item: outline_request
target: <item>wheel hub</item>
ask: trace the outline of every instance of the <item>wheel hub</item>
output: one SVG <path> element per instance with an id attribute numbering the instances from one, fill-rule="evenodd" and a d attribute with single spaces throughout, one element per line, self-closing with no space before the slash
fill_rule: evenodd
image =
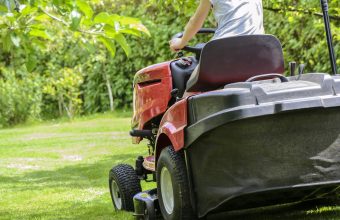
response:
<path id="1" fill-rule="evenodd" d="M 122 201 L 118 185 L 117 184 L 114 179 L 111 184 L 112 194 L 115 205 L 118 210 L 121 210 L 122 208 Z"/>
<path id="2" fill-rule="evenodd" d="M 174 209 L 174 201 L 173 186 L 170 173 L 166 167 L 163 167 L 161 171 L 161 179 L 160 177 L 161 190 L 162 200 L 166 211 L 169 215 L 172 214 L 172 213 Z"/>

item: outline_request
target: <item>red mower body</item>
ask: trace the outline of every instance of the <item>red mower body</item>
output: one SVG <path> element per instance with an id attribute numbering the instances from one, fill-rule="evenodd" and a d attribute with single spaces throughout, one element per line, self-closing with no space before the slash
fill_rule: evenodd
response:
<path id="1" fill-rule="evenodd" d="M 183 148 L 184 144 L 184 129 L 187 125 L 187 98 L 192 95 L 197 93 L 191 93 L 175 104 L 171 105 L 171 93 L 173 86 L 171 71 L 170 67 L 171 61 L 150 66 L 141 70 L 135 75 L 134 82 L 134 91 L 133 102 L 134 109 L 132 121 L 132 129 L 141 130 L 148 129 L 152 129 L 151 122 L 157 124 L 158 130 L 156 142 L 156 156 L 160 152 L 162 148 L 171 144 L 175 149 L 177 151 Z M 143 138 L 137 137 L 132 137 L 133 143 L 138 145 Z"/>
<path id="2" fill-rule="evenodd" d="M 187 98 L 185 98 L 179 101 L 171 107 L 169 109 L 164 115 L 160 124 L 156 148 L 156 152 L 160 153 L 158 147 L 167 146 L 168 143 L 163 140 L 167 138 L 170 140 L 172 146 L 174 147 L 175 151 L 182 149 L 184 145 L 184 129 L 187 125 Z"/>
<path id="3" fill-rule="evenodd" d="M 150 124 L 152 120 L 164 114 L 168 107 L 169 102 L 171 98 L 172 83 L 170 67 L 170 62 L 166 62 L 158 64 L 142 69 L 135 76 L 133 86 L 134 86 L 133 103 L 134 111 L 132 121 L 132 129 L 142 130 L 150 128 Z M 138 137 L 133 137 L 133 143 L 139 143 L 142 139 Z"/>
<path id="4" fill-rule="evenodd" d="M 161 189 L 171 182 L 172 197 L 184 198 L 189 205 L 184 207 L 180 203 L 172 211 L 180 213 L 188 207 L 194 211 L 194 219 L 201 218 L 221 212 L 267 206 L 332 196 L 340 187 L 340 164 L 338 159 L 340 154 L 340 77 L 317 73 L 303 74 L 303 67 L 299 67 L 299 75 L 295 74 L 295 68 L 290 69 L 290 77 L 284 76 L 284 64 L 282 46 L 276 37 L 269 35 L 255 35 L 233 37 L 211 41 L 204 46 L 199 58 L 181 59 L 154 65 L 141 70 L 136 75 L 134 81 L 134 107 L 131 136 L 136 145 L 144 138 L 148 140 L 149 155 L 145 157 L 140 156 L 136 161 L 136 173 L 139 179 L 147 180 L 147 174 L 153 174 L 153 181 L 157 181 L 157 193 L 159 197 L 162 216 L 168 216 L 169 201 L 167 191 Z M 136 216 L 144 216 L 144 193 L 136 195 L 135 202 Z M 178 185 L 187 187 L 186 191 L 179 190 Z M 170 178 L 166 173 L 172 173 Z M 153 198 L 154 193 L 148 193 Z M 187 77 L 190 69 L 191 75 Z"/>

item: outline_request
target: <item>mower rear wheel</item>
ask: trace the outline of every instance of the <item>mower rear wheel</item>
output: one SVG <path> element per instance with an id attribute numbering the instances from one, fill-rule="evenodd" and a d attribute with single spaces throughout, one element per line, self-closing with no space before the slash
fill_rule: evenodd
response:
<path id="1" fill-rule="evenodd" d="M 191 220 L 196 219 L 190 201 L 189 187 L 186 169 L 183 152 L 175 152 L 171 146 L 162 150 L 157 165 L 156 175 L 157 179 L 157 192 L 159 200 L 160 209 L 165 220 Z"/>
<path id="2" fill-rule="evenodd" d="M 133 198 L 137 193 L 141 192 L 141 187 L 140 182 L 134 169 L 132 166 L 125 164 L 119 164 L 111 169 L 109 175 L 109 185 L 111 197 L 114 207 L 117 210 L 134 211 L 134 207 Z"/>

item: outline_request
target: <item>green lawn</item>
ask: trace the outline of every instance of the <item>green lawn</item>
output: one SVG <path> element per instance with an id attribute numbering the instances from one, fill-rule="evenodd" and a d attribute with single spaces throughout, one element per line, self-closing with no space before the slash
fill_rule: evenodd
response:
<path id="1" fill-rule="evenodd" d="M 78 119 L 72 122 L 50 122 L 0 130 L 0 219 L 125 219 L 133 219 L 130 213 L 114 212 L 110 199 L 107 176 L 110 168 L 114 165 L 120 163 L 128 163 L 133 164 L 135 159 L 138 155 L 146 154 L 147 148 L 142 145 L 132 145 L 128 135 L 130 120 L 126 114 L 122 117 L 110 114 Z M 340 208 L 334 206 L 314 207 L 285 208 L 265 213 L 250 213 L 246 215 L 232 214 L 229 219 L 340 219 Z M 154 185 L 143 185 L 144 190 Z"/>
<path id="2" fill-rule="evenodd" d="M 0 130 L 0 219 L 133 219 L 130 213 L 114 213 L 108 190 L 108 171 L 116 163 L 128 163 L 133 164 L 136 157 L 147 152 L 145 147 L 141 145 L 132 145 L 128 134 L 130 123 L 130 118 L 121 118 L 111 115 L 103 115 L 90 118 L 76 120 L 72 122 L 48 123 L 30 126 L 26 126 L 10 129 Z"/>

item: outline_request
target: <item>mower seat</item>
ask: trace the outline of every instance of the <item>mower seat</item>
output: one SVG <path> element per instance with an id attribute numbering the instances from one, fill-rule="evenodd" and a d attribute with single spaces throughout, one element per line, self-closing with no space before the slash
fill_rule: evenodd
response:
<path id="1" fill-rule="evenodd" d="M 187 82 L 195 68 L 197 67 L 198 63 L 197 59 L 194 57 L 184 57 L 186 58 L 181 58 L 172 62 L 170 65 L 172 78 L 173 85 L 173 89 L 178 89 L 177 96 L 178 97 L 182 97 L 185 91 Z"/>
<path id="2" fill-rule="evenodd" d="M 284 62 L 282 48 L 281 44 L 277 38 L 271 35 L 244 35 L 219 39 L 208 42 L 202 51 L 199 66 L 193 74 L 187 83 L 186 91 L 191 92 L 199 92 L 215 90 L 231 83 L 242 82 L 254 76 L 264 74 L 275 73 L 282 74 L 284 71 Z"/>

